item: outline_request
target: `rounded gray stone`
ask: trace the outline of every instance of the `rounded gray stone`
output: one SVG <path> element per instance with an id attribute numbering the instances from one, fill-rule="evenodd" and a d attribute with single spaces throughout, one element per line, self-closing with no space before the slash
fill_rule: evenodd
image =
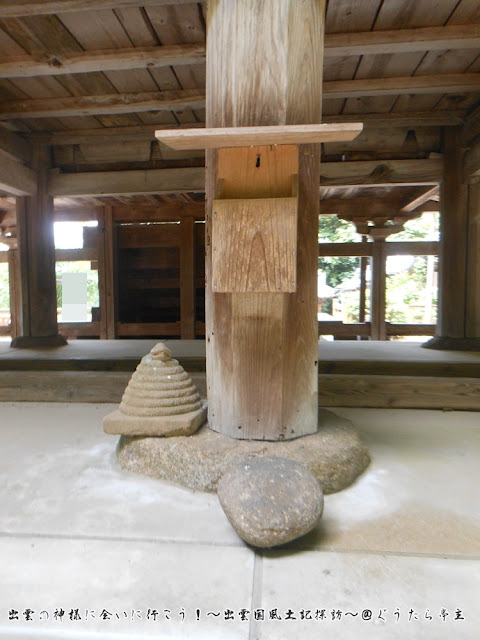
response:
<path id="1" fill-rule="evenodd" d="M 313 529 L 321 518 L 323 511 L 323 494 L 318 480 L 302 465 L 291 460 L 280 458 L 255 458 L 244 463 L 231 466 L 220 480 L 218 486 L 218 495 L 220 503 L 228 519 L 238 535 L 250 545 L 263 548 L 277 546 L 301 537 Z"/>
<path id="2" fill-rule="evenodd" d="M 348 487 L 368 465 L 370 461 L 368 452 L 351 422 L 324 409 L 319 409 L 319 429 L 317 433 L 292 440 L 276 442 L 234 439 L 203 426 L 193 435 L 164 438 L 133 436 L 121 436 L 117 449 L 117 455 L 120 466 L 124 469 L 178 484 L 194 490 L 215 492 L 220 479 L 232 464 L 243 463 L 253 458 L 272 457 L 286 458 L 303 464 L 320 483 L 324 494 L 334 493 Z"/>

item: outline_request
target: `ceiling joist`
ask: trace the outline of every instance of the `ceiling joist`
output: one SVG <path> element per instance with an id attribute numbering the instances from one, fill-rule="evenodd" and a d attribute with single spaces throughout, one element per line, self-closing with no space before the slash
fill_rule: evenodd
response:
<path id="1" fill-rule="evenodd" d="M 0 120 L 30 118 L 78 116 L 110 114 L 119 114 L 154 111 L 181 110 L 186 108 L 199 109 L 205 107 L 205 93 L 199 90 L 191 89 L 174 91 L 119 94 L 14 100 L 0 101 Z M 480 88 L 480 72 L 467 74 L 452 74 L 353 80 L 328 81 L 323 84 L 323 98 L 327 99 L 406 94 L 433 94 L 478 92 Z"/>
<path id="2" fill-rule="evenodd" d="M 206 54 L 205 46 L 200 44 L 179 44 L 169 46 L 145 47 L 75 52 L 69 54 L 21 56 L 0 61 L 0 78 L 29 77 L 123 70 L 204 63 Z M 435 50 L 476 48 L 480 47 L 480 25 L 451 25 L 453 26 L 368 32 L 328 34 L 325 37 L 325 57 L 356 56 L 370 54 L 387 54 L 409 52 L 413 50 Z M 0 15 L 3 6 L 0 1 Z"/>
<path id="3" fill-rule="evenodd" d="M 107 196 L 145 194 L 158 194 L 188 192 L 203 192 L 205 188 L 205 169 L 201 167 L 188 168 L 74 173 L 59 174 L 55 169 L 49 173 L 49 194 L 55 197 L 64 196 Z M 321 163 L 321 185 L 346 187 L 362 185 L 363 188 L 391 185 L 406 186 L 422 184 L 433 185 L 441 180 L 443 165 L 443 158 L 429 160 L 394 160 L 381 163 L 373 161 Z"/>
<path id="4" fill-rule="evenodd" d="M 204 93 L 194 89 L 169 91 L 89 96 L 63 97 L 5 101 L 0 103 L 0 120 L 10 119 L 77 116 L 119 114 L 128 114 L 140 112 L 159 111 L 174 111 L 189 108 L 197 109 L 205 107 L 205 97 Z"/>
<path id="5" fill-rule="evenodd" d="M 439 193 L 439 186 L 437 185 L 426 191 L 421 195 L 411 201 L 402 207 L 401 212 L 404 213 L 409 213 L 421 208 L 422 207 L 433 199 L 438 199 Z"/>
<path id="6" fill-rule="evenodd" d="M 194 168 L 162 169 L 92 172 L 68 174 L 60 174 L 56 171 L 51 172 L 49 178 L 49 194 L 54 197 L 63 196 L 106 196 L 163 193 L 200 192 L 205 191 L 205 171 L 204 167 Z"/>
<path id="7" fill-rule="evenodd" d="M 119 71 L 133 69 L 197 64 L 205 62 L 205 46 L 194 44 L 177 45 L 92 51 L 73 53 L 66 55 L 22 56 L 0 61 L 0 78 L 48 76 L 105 71 Z"/>
<path id="8" fill-rule="evenodd" d="M 323 186 L 333 186 L 343 188 L 359 186 L 363 188 L 394 185 L 399 186 L 436 185 L 442 180 L 443 158 L 435 158 L 433 159 L 394 160 L 376 161 L 355 161 L 322 163 L 320 171 L 321 175 L 319 183 Z"/>
<path id="9" fill-rule="evenodd" d="M 382 54 L 407 53 L 414 51 L 425 51 L 476 48 L 480 47 L 480 25 L 473 24 L 471 25 L 453 25 L 442 27 L 432 27 L 351 33 L 325 34 L 324 57 L 339 57 Z"/>
<path id="10" fill-rule="evenodd" d="M 378 78 L 370 79 L 327 81 L 323 84 L 324 98 L 348 98 L 391 95 L 414 94 L 472 93 L 480 91 L 480 73 L 466 73 L 464 74 L 447 74 Z"/>
<path id="11" fill-rule="evenodd" d="M 101 127 L 90 129 L 77 129 L 56 131 L 45 133 L 33 133 L 28 136 L 31 141 L 42 145 L 57 146 L 79 144 L 87 144 L 109 142 L 155 140 L 155 130 L 175 128 L 170 124 L 154 124 L 117 127 Z M 456 126 L 462 125 L 465 111 L 449 111 L 411 112 L 376 113 L 355 115 L 324 116 L 323 123 L 344 123 L 357 121 L 360 117 L 363 122 L 365 129 L 370 127 L 375 128 L 382 126 L 389 127 L 400 127 L 404 128 Z M 203 127 L 202 122 L 180 124 L 177 128 L 186 128 Z"/>
<path id="12" fill-rule="evenodd" d="M 0 0 L 0 19 L 6 18 L 63 13 L 68 12 L 87 11 L 111 9 L 118 9 L 141 6 L 145 7 L 154 6 L 176 5 L 191 4 L 193 0 Z"/>

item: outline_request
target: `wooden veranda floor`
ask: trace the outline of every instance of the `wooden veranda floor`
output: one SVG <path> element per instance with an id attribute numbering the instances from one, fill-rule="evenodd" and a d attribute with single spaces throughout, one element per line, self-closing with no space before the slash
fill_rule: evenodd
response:
<path id="1" fill-rule="evenodd" d="M 319 341 L 319 405 L 325 406 L 396 407 L 480 410 L 480 352 L 452 352 L 423 349 L 419 344 L 402 342 L 348 341 Z M 0 401 L 117 402 L 141 357 L 146 354 L 157 340 L 75 340 L 64 347 L 39 349 L 11 349 L 8 342 L 0 342 Z M 192 376 L 199 389 L 205 394 L 205 342 L 192 341 L 166 341 L 174 355 Z"/>

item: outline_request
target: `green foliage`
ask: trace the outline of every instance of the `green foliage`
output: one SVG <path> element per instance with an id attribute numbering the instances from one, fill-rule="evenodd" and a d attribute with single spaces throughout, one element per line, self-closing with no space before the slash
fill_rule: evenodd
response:
<path id="1" fill-rule="evenodd" d="M 393 323 L 422 323 L 424 320 L 424 305 L 429 302 L 426 299 L 427 256 L 416 256 L 411 267 L 407 270 L 387 276 L 386 306 L 386 320 Z M 433 297 L 433 305 L 436 306 L 436 296 Z"/>
<path id="2" fill-rule="evenodd" d="M 416 255 L 410 267 L 387 277 L 387 297 L 386 320 L 393 323 L 423 323 L 425 316 L 425 304 L 429 305 L 429 293 L 426 288 L 427 270 L 427 257 Z M 388 241 L 438 240 L 439 215 L 427 213 L 406 223 L 403 232 L 387 237 Z M 326 281 L 329 286 L 336 287 L 353 276 L 359 266 L 359 259 L 347 257 L 319 257 L 319 268 L 326 273 Z M 358 242 L 360 238 L 352 224 L 340 220 L 334 216 L 321 216 L 319 220 L 319 242 Z M 341 303 L 344 322 L 357 322 L 359 311 L 359 291 L 341 291 Z M 326 303 L 323 308 L 324 312 L 330 312 L 331 306 Z M 368 307 L 369 289 L 367 284 L 367 320 L 369 316 Z M 432 303 L 436 306 L 436 293 Z"/>
<path id="3" fill-rule="evenodd" d="M 335 216 L 325 215 L 319 215 L 319 242 L 354 242 L 359 240 L 359 236 L 356 232 L 354 226 L 350 223 L 339 219 Z M 358 266 L 358 258 L 352 257 L 319 257 L 318 264 L 319 268 L 326 273 L 326 282 L 329 286 L 334 287 L 338 286 L 341 282 L 351 277 Z"/>
<path id="4" fill-rule="evenodd" d="M 439 240 L 439 214 L 425 213 L 420 217 L 407 221 L 404 226 L 404 230 L 396 234 L 393 234 L 387 238 L 387 241 L 400 241 L 423 240 Z"/>

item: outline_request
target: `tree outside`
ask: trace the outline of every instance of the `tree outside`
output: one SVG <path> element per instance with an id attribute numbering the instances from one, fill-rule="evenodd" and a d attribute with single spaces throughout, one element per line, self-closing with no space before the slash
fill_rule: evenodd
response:
<path id="1" fill-rule="evenodd" d="M 387 259 L 386 305 L 386 321 L 394 323 L 427 323 L 436 323 L 437 286 L 437 273 L 438 259 L 434 256 L 392 256 Z M 339 308 L 344 322 L 350 323 L 359 322 L 360 288 L 360 258 L 352 257 L 319 257 L 319 267 L 326 275 L 326 283 L 336 289 L 336 302 L 326 301 L 322 310 L 327 313 L 335 312 L 333 307 Z M 397 241 L 438 240 L 439 234 L 439 214 L 427 213 L 406 223 L 403 231 L 388 237 L 387 242 Z M 353 224 L 329 215 L 319 216 L 319 242 L 359 242 L 361 237 L 356 231 Z M 367 262 L 366 317 L 369 318 L 369 302 L 370 258 Z"/>

